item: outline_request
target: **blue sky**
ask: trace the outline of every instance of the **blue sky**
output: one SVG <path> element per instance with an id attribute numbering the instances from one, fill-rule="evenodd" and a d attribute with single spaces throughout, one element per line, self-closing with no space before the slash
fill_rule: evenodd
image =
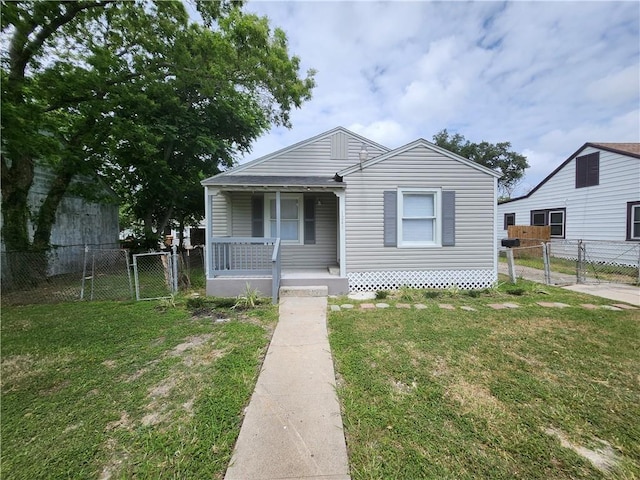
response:
<path id="1" fill-rule="evenodd" d="M 293 129 L 275 128 L 258 140 L 244 161 L 256 158 L 340 125 L 393 149 L 421 137 L 431 141 L 434 134 L 445 128 L 472 141 L 510 141 L 515 150 L 526 155 L 531 166 L 516 193 L 525 193 L 585 142 L 640 142 L 640 2 L 368 2 L 249 1 L 244 9 L 270 18 L 272 26 L 282 28 L 288 36 L 291 53 L 300 56 L 303 70 L 311 68 L 318 70 L 313 98 L 292 114 Z"/>

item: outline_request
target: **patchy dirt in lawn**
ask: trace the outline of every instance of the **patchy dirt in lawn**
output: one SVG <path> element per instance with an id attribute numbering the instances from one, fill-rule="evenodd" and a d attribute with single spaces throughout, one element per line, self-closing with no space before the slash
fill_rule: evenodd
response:
<path id="1" fill-rule="evenodd" d="M 47 373 L 48 370 L 62 368 L 73 361 L 73 357 L 69 356 L 62 356 L 38 357 L 28 354 L 23 355 L 12 355 L 2 359 L 0 363 L 0 367 L 2 374 L 0 377 L 0 386 L 4 393 L 19 389 L 22 383 L 34 377 Z"/>
<path id="2" fill-rule="evenodd" d="M 545 433 L 558 439 L 562 447 L 571 449 L 579 455 L 591 462 L 597 469 L 603 472 L 608 473 L 618 465 L 619 459 L 615 451 L 609 443 L 603 440 L 595 439 L 600 446 L 599 448 L 592 449 L 575 444 L 569 440 L 563 432 L 554 428 L 546 428 Z"/>
<path id="3" fill-rule="evenodd" d="M 445 392 L 445 395 L 455 401 L 460 407 L 463 413 L 470 413 L 489 418 L 493 418 L 504 415 L 507 411 L 504 405 L 495 397 L 491 393 L 485 386 L 476 384 L 469 383 L 464 379 L 459 379 L 448 386 Z"/>
<path id="4" fill-rule="evenodd" d="M 118 448 L 117 440 L 113 438 L 109 438 L 105 443 L 103 449 L 109 454 L 109 459 L 104 466 L 98 477 L 98 480 L 109 480 L 118 473 L 122 465 L 128 458 L 128 454 L 124 451 Z"/>
<path id="5" fill-rule="evenodd" d="M 107 431 L 111 431 L 123 428 L 123 429 L 130 430 L 132 429 L 133 423 L 127 412 L 123 411 L 119 419 L 108 423 L 105 428 Z"/>
<path id="6" fill-rule="evenodd" d="M 202 345 L 214 336 L 211 334 L 205 334 L 198 336 L 188 337 L 185 342 L 178 345 L 171 351 L 170 355 L 176 356 L 180 355 L 186 351 Z"/>
<path id="7" fill-rule="evenodd" d="M 114 360 L 106 360 L 102 362 L 102 366 L 103 365 L 108 368 L 111 369 L 115 368 L 117 366 L 117 362 Z"/>

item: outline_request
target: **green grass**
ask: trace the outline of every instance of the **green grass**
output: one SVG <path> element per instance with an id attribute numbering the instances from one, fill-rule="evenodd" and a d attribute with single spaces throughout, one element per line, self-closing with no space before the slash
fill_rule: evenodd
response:
<path id="1" fill-rule="evenodd" d="M 197 303 L 196 316 L 188 310 L 185 301 L 123 303 L 102 302 L 2 307 L 2 330 L 1 475 L 8 479 L 61 478 L 223 478 L 239 429 L 243 409 L 250 397 L 277 315 L 275 308 L 264 304 L 253 310 L 232 312 L 228 307 L 216 308 L 209 298 Z M 215 321 L 221 317 L 230 317 L 229 321 Z"/>
<path id="2" fill-rule="evenodd" d="M 612 302 L 551 287 L 521 282 L 482 292 L 465 292 L 401 291 L 385 300 L 392 308 L 333 312 L 329 316 L 330 339 L 338 376 L 338 386 L 353 479 L 559 479 L 640 478 L 640 401 L 638 340 L 640 336 L 640 311 L 586 310 L 580 303 L 608 304 Z M 576 446 L 597 450 L 610 445 L 615 457 L 611 471 L 603 472 L 574 450 L 561 446 L 559 436 Z M 422 310 L 393 308 L 411 296 L 428 307 Z M 439 303 L 474 307 L 474 312 L 440 310 Z M 519 309 L 493 310 L 488 303 L 519 303 Z M 536 301 L 567 303 L 572 306 L 564 309 L 537 306 Z"/>

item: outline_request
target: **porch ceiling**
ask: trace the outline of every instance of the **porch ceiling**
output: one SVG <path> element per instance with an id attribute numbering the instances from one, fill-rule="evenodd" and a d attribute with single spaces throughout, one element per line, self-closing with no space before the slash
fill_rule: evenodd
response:
<path id="1" fill-rule="evenodd" d="M 218 187 L 224 190 L 233 191 L 254 190 L 258 188 L 266 190 L 299 190 L 320 191 L 325 190 L 332 191 L 345 189 L 346 185 L 333 177 L 311 176 L 271 176 L 249 175 L 230 175 L 210 178 L 203 182 L 203 185 Z"/>

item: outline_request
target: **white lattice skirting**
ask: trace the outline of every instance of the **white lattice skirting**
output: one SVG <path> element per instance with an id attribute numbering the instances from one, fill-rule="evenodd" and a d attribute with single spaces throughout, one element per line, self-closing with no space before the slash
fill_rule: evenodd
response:
<path id="1" fill-rule="evenodd" d="M 494 285 L 497 279 L 497 274 L 492 270 L 425 270 L 421 271 L 383 271 L 361 272 L 351 272 L 347 274 L 349 281 L 349 292 L 377 291 L 382 290 L 394 290 L 405 286 L 415 288 L 431 288 L 440 289 L 455 286 L 461 289 L 479 289 L 488 288 Z"/>

